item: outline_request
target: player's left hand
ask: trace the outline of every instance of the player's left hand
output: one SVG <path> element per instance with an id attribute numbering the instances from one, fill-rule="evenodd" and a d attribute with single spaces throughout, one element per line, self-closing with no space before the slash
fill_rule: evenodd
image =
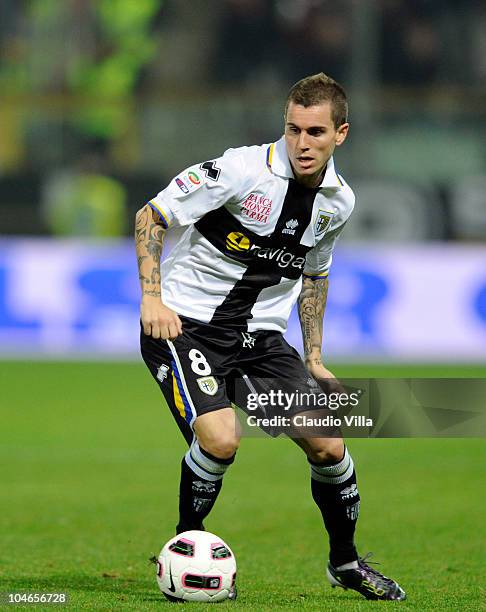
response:
<path id="1" fill-rule="evenodd" d="M 335 392 L 338 393 L 344 393 L 345 389 L 332 372 L 321 363 L 315 363 L 311 365 L 306 365 L 309 372 L 323 390 L 327 393 Z"/>
<path id="2" fill-rule="evenodd" d="M 336 378 L 334 374 L 321 363 L 317 363 L 311 366 L 308 366 L 308 369 L 311 374 L 316 380 L 321 379 L 334 379 Z"/>

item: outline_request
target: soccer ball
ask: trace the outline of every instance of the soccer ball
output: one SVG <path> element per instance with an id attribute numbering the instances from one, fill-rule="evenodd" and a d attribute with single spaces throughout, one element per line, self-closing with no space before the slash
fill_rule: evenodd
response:
<path id="1" fill-rule="evenodd" d="M 163 547 L 157 561 L 157 581 L 160 589 L 168 599 L 205 602 L 217 602 L 229 598 L 234 599 L 236 595 L 235 583 L 236 579 L 236 559 L 229 546 L 216 535 L 203 531 L 194 530 L 184 532 L 170 539 Z"/>

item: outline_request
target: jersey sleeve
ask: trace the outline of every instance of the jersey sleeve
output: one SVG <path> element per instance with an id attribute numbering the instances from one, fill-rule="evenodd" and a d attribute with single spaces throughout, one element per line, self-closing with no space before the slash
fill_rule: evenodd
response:
<path id="1" fill-rule="evenodd" d="M 245 167 L 243 157 L 237 149 L 230 149 L 219 158 L 191 166 L 175 177 L 166 188 L 149 201 L 149 205 L 157 211 L 165 226 L 185 226 L 194 223 L 207 213 L 241 196 L 245 179 Z"/>
<path id="2" fill-rule="evenodd" d="M 337 229 L 329 232 L 307 253 L 305 266 L 304 267 L 304 275 L 313 279 L 326 278 L 328 275 L 332 262 L 332 256 L 335 244 L 344 225 L 344 224 Z"/>

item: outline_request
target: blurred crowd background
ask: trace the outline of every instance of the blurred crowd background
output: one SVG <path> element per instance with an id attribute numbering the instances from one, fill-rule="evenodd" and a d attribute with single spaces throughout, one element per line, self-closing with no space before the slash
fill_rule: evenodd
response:
<path id="1" fill-rule="evenodd" d="M 124 0 L 0 0 L 0 355 L 137 355 L 139 289 L 131 236 L 135 211 L 165 186 L 173 176 L 189 165 L 219 156 L 227 148 L 275 141 L 283 132 L 283 105 L 290 85 L 304 76 L 324 70 L 343 84 L 349 95 L 351 131 L 345 146 L 336 152 L 336 166 L 357 193 L 357 206 L 338 246 L 326 316 L 325 351 L 341 359 L 486 360 L 486 119 L 486 0 Z M 289 323 L 288 338 L 298 346 L 301 332 L 294 312 Z"/>
<path id="2" fill-rule="evenodd" d="M 7 234 L 72 234 L 117 235 L 131 232 L 133 212 L 185 166 L 221 154 L 227 147 L 274 141 L 282 133 L 282 104 L 290 85 L 306 74 L 324 71 L 343 83 L 350 96 L 352 130 L 349 141 L 338 157 L 339 169 L 359 193 L 361 203 L 346 240 L 480 240 L 486 236 L 486 8 L 485 0 L 184 0 L 0 0 L 0 232 Z"/>

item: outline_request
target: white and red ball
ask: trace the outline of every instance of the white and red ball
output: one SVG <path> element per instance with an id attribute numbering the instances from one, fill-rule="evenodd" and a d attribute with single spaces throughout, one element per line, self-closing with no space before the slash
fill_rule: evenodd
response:
<path id="1" fill-rule="evenodd" d="M 193 530 L 184 532 L 170 539 L 163 547 L 157 561 L 157 580 L 160 590 L 170 599 L 206 602 L 217 602 L 234 596 L 235 592 L 236 570 L 236 559 L 230 547 L 219 537 L 209 532 Z"/>

